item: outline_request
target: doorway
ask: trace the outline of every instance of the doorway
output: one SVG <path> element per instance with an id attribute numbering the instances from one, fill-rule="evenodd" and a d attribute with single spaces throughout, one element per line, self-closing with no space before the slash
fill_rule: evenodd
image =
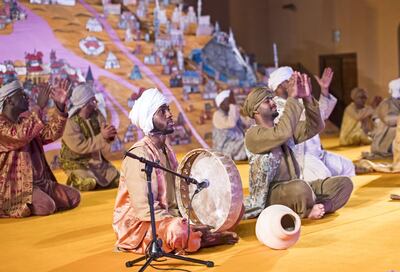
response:
<path id="1" fill-rule="evenodd" d="M 356 53 L 347 53 L 349 54 L 320 55 L 319 59 L 320 67 L 320 73 L 321 75 L 325 67 L 331 67 L 334 72 L 334 76 L 330 88 L 331 94 L 335 96 L 338 100 L 336 106 L 331 115 L 329 119 L 338 127 L 340 128 L 344 111 L 347 105 L 348 105 L 352 102 L 351 100 L 350 93 L 352 89 L 358 86 L 357 65 L 357 57 Z"/>

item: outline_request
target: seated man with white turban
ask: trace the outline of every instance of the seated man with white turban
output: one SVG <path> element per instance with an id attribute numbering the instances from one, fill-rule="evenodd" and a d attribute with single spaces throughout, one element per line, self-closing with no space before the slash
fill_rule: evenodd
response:
<path id="1" fill-rule="evenodd" d="M 323 150 L 321 146 L 320 134 L 316 134 L 315 136 L 301 144 L 296 145 L 295 151 L 295 155 L 301 170 L 301 176 L 304 180 L 309 181 L 326 178 L 332 176 L 355 176 L 355 170 L 352 161 L 342 156 Z M 274 102 L 276 103 L 279 116 L 274 122 L 278 121 L 284 110 L 288 94 L 288 81 L 294 72 L 291 67 L 280 67 L 271 74 L 269 80 L 269 88 L 275 92 Z M 333 95 L 329 93 L 329 88 L 333 75 L 333 71 L 329 68 L 325 68 L 321 78 L 314 76 L 321 88 L 321 93 L 319 101 L 319 107 L 323 120 L 327 120 L 335 107 L 337 100 Z M 304 121 L 304 111 L 300 119 Z"/>
<path id="2" fill-rule="evenodd" d="M 117 236 L 116 249 L 120 251 L 127 251 L 144 254 L 151 240 L 150 210 L 148 200 L 147 182 L 145 173 L 141 169 L 145 168 L 143 163 L 129 157 L 124 157 L 121 168 L 121 176 L 114 210 L 113 227 Z M 179 216 L 175 194 L 175 184 L 173 175 L 154 168 L 152 175 L 152 192 L 154 196 L 154 209 L 157 232 L 157 236 L 163 240 L 162 248 L 166 252 L 195 252 L 201 247 L 211 246 L 221 244 L 232 244 L 238 241 L 237 235 L 232 232 L 213 233 L 203 226 L 190 226 L 191 230 L 188 240 L 188 222 L 183 218 Z M 145 159 L 157 162 L 162 166 L 175 171 L 178 165 L 175 154 L 166 141 L 166 137 L 174 131 L 174 125 L 167 98 L 156 89 L 147 89 L 136 101 L 129 115 L 133 124 L 144 131 L 145 137 L 133 145 L 129 152 Z"/>
<path id="3" fill-rule="evenodd" d="M 374 113 L 373 107 L 365 104 L 368 98 L 368 94 L 366 90 L 361 88 L 356 87 L 351 92 L 351 98 L 353 102 L 347 106 L 344 112 L 340 131 L 339 144 L 343 146 L 354 145 L 367 145 L 371 143 L 371 139 L 368 135 L 371 131 L 373 122 L 372 117 Z"/>
<path id="4" fill-rule="evenodd" d="M 40 90 L 37 101 L 37 105 L 31 107 L 30 112 L 28 99 L 19 81 L 14 81 L 0 88 L 0 145 L 0 217 L 25 217 L 31 215 L 50 215 L 57 211 L 75 208 L 80 202 L 80 192 L 65 185 L 58 184 L 46 161 L 43 145 L 53 142 L 62 136 L 68 114 L 64 111 L 69 87 L 68 82 L 62 81 L 56 86 L 52 87 L 48 85 Z M 49 94 L 57 106 L 48 122 L 43 121 L 42 111 L 48 102 Z"/>
<path id="5" fill-rule="evenodd" d="M 399 116 L 400 110 L 400 78 L 398 78 L 389 82 L 389 90 L 391 97 L 384 99 L 379 105 L 376 110 L 376 114 L 379 119 L 377 127 L 374 131 L 372 137 L 373 137 L 371 145 L 371 153 L 375 155 L 384 157 L 388 156 L 392 156 L 392 143 L 395 137 L 396 133 L 397 120 Z"/>
<path id="6" fill-rule="evenodd" d="M 94 190 L 96 188 L 114 188 L 118 186 L 119 180 L 119 172 L 109 161 L 104 158 L 104 152 L 110 149 L 110 144 L 114 139 L 117 133 L 115 127 L 111 125 L 107 125 L 103 116 L 97 109 L 97 102 L 92 87 L 89 85 L 82 84 L 77 86 L 73 91 L 70 99 L 72 106 L 69 112 L 69 116 L 62 139 L 62 145 L 60 153 L 60 160 L 62 169 L 69 175 L 67 184 L 72 186 L 82 191 Z"/>
<path id="7" fill-rule="evenodd" d="M 325 214 L 334 212 L 346 204 L 351 194 L 353 186 L 351 179 L 347 177 L 331 177 L 307 182 L 301 179 L 299 166 L 293 151 L 295 145 L 309 139 L 321 131 L 324 127 L 324 122 L 321 117 L 318 103 L 311 95 L 311 87 L 309 83 L 309 79 L 306 75 L 294 72 L 287 85 L 288 97 L 283 113 L 276 125 L 273 120 L 278 116 L 277 107 L 273 100 L 274 93 L 264 88 L 258 88 L 253 90 L 246 99 L 242 111 L 248 116 L 255 119 L 256 125 L 251 127 L 245 134 L 245 144 L 248 151 L 250 168 L 249 181 L 250 196 L 245 199 L 245 213 L 244 218 L 253 218 L 258 216 L 267 206 L 277 204 L 285 205 L 295 211 L 301 218 L 318 219 L 322 218 Z M 305 121 L 298 121 L 305 107 Z M 298 98 L 302 98 L 304 107 L 300 103 Z"/>
<path id="8" fill-rule="evenodd" d="M 242 120 L 240 113 L 240 108 L 235 104 L 235 100 L 233 94 L 230 90 L 225 90 L 220 92 L 215 99 L 217 110 L 213 116 L 213 148 L 222 153 L 230 157 L 234 160 L 246 160 L 247 158 L 244 146 L 244 140 L 245 120 Z"/>

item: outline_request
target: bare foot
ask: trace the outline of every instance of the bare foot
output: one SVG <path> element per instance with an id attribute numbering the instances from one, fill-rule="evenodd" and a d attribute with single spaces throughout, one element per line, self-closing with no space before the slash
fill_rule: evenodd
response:
<path id="1" fill-rule="evenodd" d="M 237 243 L 239 239 L 238 235 L 234 232 L 225 231 L 223 232 L 214 232 L 216 233 L 209 232 L 205 233 L 202 237 L 202 243 L 201 247 L 207 247 L 225 244 L 233 244 Z"/>
<path id="2" fill-rule="evenodd" d="M 319 219 L 323 217 L 325 213 L 324 205 L 322 204 L 315 204 L 312 209 L 308 216 L 309 219 Z"/>

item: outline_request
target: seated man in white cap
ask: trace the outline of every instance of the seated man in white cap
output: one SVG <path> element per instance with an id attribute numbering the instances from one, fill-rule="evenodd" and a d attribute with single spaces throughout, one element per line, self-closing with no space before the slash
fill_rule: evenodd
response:
<path id="1" fill-rule="evenodd" d="M 395 137 L 396 132 L 397 120 L 399 116 L 400 110 L 400 78 L 398 78 L 389 82 L 389 90 L 391 97 L 384 99 L 376 109 L 376 114 L 379 120 L 377 127 L 372 136 L 373 137 L 371 145 L 371 153 L 377 156 L 387 157 L 388 156 L 392 156 L 392 143 Z"/>
<path id="2" fill-rule="evenodd" d="M 301 169 L 301 176 L 304 180 L 309 181 L 326 178 L 332 176 L 355 176 L 355 170 L 352 161 L 342 156 L 328 152 L 322 149 L 319 133 L 312 138 L 296 146 L 295 155 Z M 271 74 L 269 80 L 269 88 L 276 93 L 274 99 L 280 117 L 282 115 L 288 95 L 288 79 L 292 76 L 293 72 L 292 68 L 288 67 L 280 67 Z M 333 76 L 333 72 L 330 68 L 326 68 L 321 78 L 315 76 L 321 88 L 321 93 L 319 101 L 320 112 L 323 119 L 327 120 L 335 107 L 337 100 L 334 96 L 329 93 L 329 87 Z M 300 119 L 304 121 L 304 112 Z M 276 123 L 279 119 L 278 117 L 275 121 Z"/>
<path id="3" fill-rule="evenodd" d="M 83 84 L 76 87 L 73 91 L 70 99 L 72 106 L 69 112 L 69 116 L 62 139 L 62 145 L 60 153 L 60 158 L 61 166 L 68 176 L 67 184 L 72 186 L 82 191 L 94 190 L 96 188 L 114 188 L 118 186 L 119 180 L 119 172 L 103 155 L 105 151 L 110 149 L 110 144 L 114 139 L 117 133 L 116 128 L 111 125 L 107 125 L 103 116 L 97 109 L 97 102 L 92 87 L 88 85 Z"/>
<path id="4" fill-rule="evenodd" d="M 350 95 L 353 102 L 348 105 L 345 110 L 343 116 L 340 132 L 339 140 L 339 144 L 343 146 L 354 145 L 366 145 L 371 144 L 371 139 L 368 135 L 371 131 L 373 126 L 373 122 L 374 108 L 365 104 L 368 98 L 368 94 L 366 90 L 358 87 L 352 90 Z"/>
<path id="5" fill-rule="evenodd" d="M 147 182 L 145 173 L 141 169 L 145 168 L 143 163 L 129 157 L 124 157 L 121 168 L 121 176 L 115 206 L 113 222 L 113 227 L 117 236 L 116 249 L 120 251 L 129 251 L 144 254 L 151 240 L 150 210 L 148 202 Z M 157 231 L 157 236 L 163 240 L 162 248 L 167 252 L 193 252 L 198 250 L 199 248 L 221 244 L 232 244 L 238 241 L 237 235 L 232 232 L 212 233 L 204 226 L 191 226 L 189 238 L 187 233 L 188 223 L 185 219 L 179 216 L 175 194 L 175 184 L 173 175 L 153 168 L 152 179 L 152 192 L 154 196 L 154 208 Z M 176 171 L 178 164 L 174 152 L 166 142 L 166 137 L 174 131 L 174 125 L 167 98 L 156 89 L 147 89 L 136 101 L 129 115 L 133 124 L 144 131 L 145 137 L 133 145 L 129 152 L 149 160 L 158 162 L 164 167 Z"/>
<path id="6" fill-rule="evenodd" d="M 57 211 L 71 209 L 79 205 L 80 199 L 79 191 L 64 185 L 58 184 L 45 159 L 43 145 L 53 142 L 62 136 L 68 114 L 64 111 L 69 87 L 68 82 L 63 81 L 53 88 L 49 85 L 40 91 L 36 105 L 29 110 L 28 98 L 24 93 L 23 88 L 19 81 L 14 81 L 0 88 L 0 145 L 0 217 L 25 217 L 31 215 L 49 215 Z M 57 108 L 48 122 L 43 122 L 42 110 L 47 104 L 49 94 L 56 104 Z"/>
<path id="7" fill-rule="evenodd" d="M 217 109 L 214 113 L 213 118 L 213 148 L 222 153 L 230 157 L 234 160 L 246 160 L 247 158 L 244 146 L 244 130 L 246 129 L 245 120 L 242 119 L 240 115 L 240 108 L 236 105 L 233 93 L 229 90 L 225 90 L 220 92 L 215 99 Z"/>
<path id="8" fill-rule="evenodd" d="M 306 75 L 294 72 L 288 84 L 288 99 L 283 113 L 279 121 L 275 125 L 274 120 L 278 115 L 276 104 L 273 101 L 273 93 L 265 88 L 257 88 L 251 91 L 244 103 L 243 112 L 248 116 L 255 119 L 256 124 L 246 131 L 245 144 L 248 151 L 250 168 L 249 181 L 250 196 L 245 199 L 245 213 L 244 218 L 253 218 L 258 216 L 267 206 L 277 204 L 285 205 L 295 211 L 301 218 L 318 219 L 322 218 L 325 214 L 334 212 L 346 204 L 352 192 L 353 185 L 350 178 L 341 176 L 315 180 L 308 183 L 301 178 L 299 165 L 293 152 L 295 145 L 312 137 L 321 131 L 324 127 L 324 122 L 321 117 L 318 103 L 311 95 L 311 87 L 309 83 L 309 79 Z M 299 121 L 301 114 L 305 108 L 306 121 Z M 304 107 L 299 103 L 298 98 L 302 98 Z"/>

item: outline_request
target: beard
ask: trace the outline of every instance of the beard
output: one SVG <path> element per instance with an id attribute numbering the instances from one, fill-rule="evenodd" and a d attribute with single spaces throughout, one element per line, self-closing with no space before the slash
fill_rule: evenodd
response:
<path id="1" fill-rule="evenodd" d="M 155 128 L 151 131 L 151 135 L 168 135 L 173 133 L 174 131 L 174 127 L 166 127 L 166 128 L 161 130 L 157 128 Z"/>
<path id="2" fill-rule="evenodd" d="M 172 133 L 174 132 L 174 127 L 169 127 L 171 128 L 168 128 L 163 131 L 163 135 L 173 134 Z"/>

